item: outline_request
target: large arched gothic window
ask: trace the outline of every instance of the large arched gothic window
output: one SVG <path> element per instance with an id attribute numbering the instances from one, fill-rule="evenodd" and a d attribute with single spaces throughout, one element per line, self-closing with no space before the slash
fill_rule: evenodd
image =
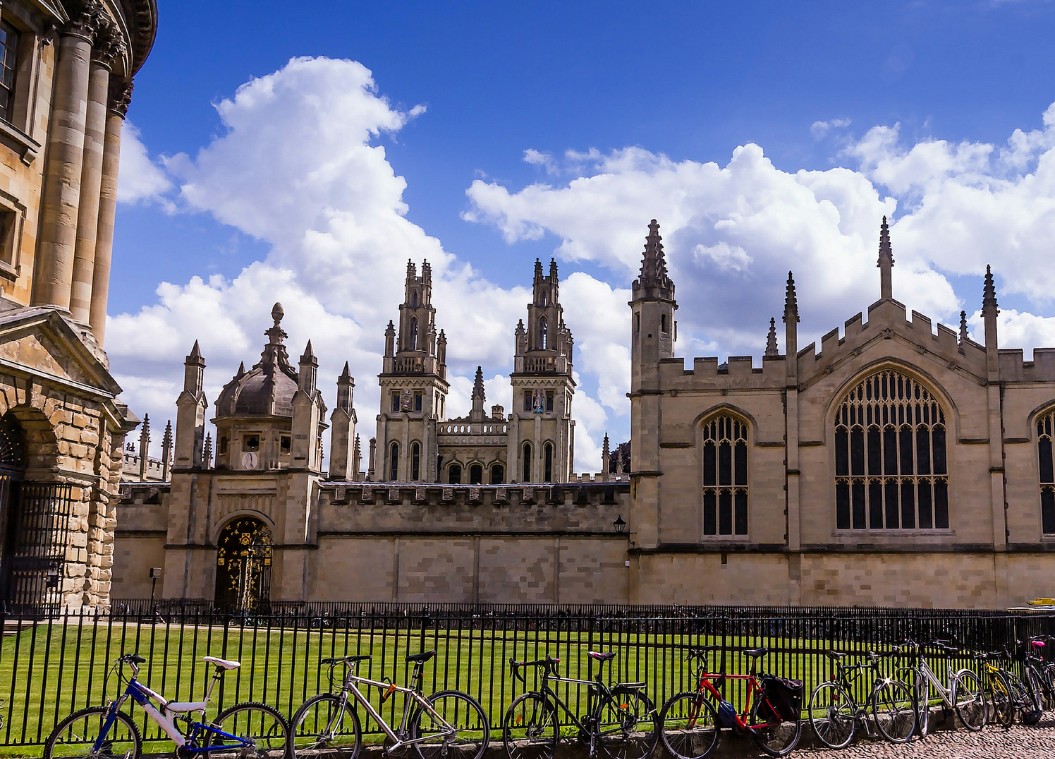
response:
<path id="1" fill-rule="evenodd" d="M 1055 409 L 1038 418 L 1037 426 L 1041 506 L 1042 530 L 1045 535 L 1055 534 L 1055 447 L 1052 442 L 1055 437 Z"/>
<path id="2" fill-rule="evenodd" d="M 835 420 L 836 486 L 836 528 L 846 530 L 945 529 L 949 527 L 948 476 L 946 457 L 946 430 L 944 413 L 936 398 L 917 380 L 894 369 L 883 369 L 864 379 L 848 393 L 838 409 Z"/>
<path id="3" fill-rule="evenodd" d="M 747 425 L 740 418 L 724 414 L 712 418 L 704 423 L 702 430 L 702 479 L 703 535 L 746 536 L 748 532 L 748 465 Z"/>

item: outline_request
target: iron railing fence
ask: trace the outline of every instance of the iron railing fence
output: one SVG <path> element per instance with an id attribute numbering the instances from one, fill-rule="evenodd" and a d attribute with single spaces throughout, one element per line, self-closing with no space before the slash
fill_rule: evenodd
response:
<path id="1" fill-rule="evenodd" d="M 759 662 L 767 672 L 804 681 L 807 691 L 831 674 L 826 650 L 891 652 L 906 638 L 925 643 L 938 639 L 956 641 L 966 652 L 949 661 L 931 655 L 931 664 L 942 677 L 949 668 L 976 665 L 969 652 L 1010 648 L 1031 636 L 1055 634 L 1055 613 L 1043 612 L 824 607 L 402 604 L 392 603 L 270 603 L 266 614 L 235 614 L 215 609 L 208 601 L 115 600 L 108 613 L 82 612 L 42 619 L 3 619 L 5 635 L 0 646 L 0 744 L 41 745 L 58 719 L 81 707 L 106 703 L 121 691 L 121 669 L 112 665 L 120 654 L 132 651 L 146 657 L 140 680 L 172 700 L 200 700 L 213 673 L 200 659 L 206 654 L 241 661 L 241 668 L 227 673 L 213 694 L 214 710 L 242 700 L 266 701 L 288 716 L 309 696 L 339 686 L 339 675 L 320 665 L 321 659 L 349 654 L 370 654 L 359 673 L 407 684 L 411 670 L 405 656 L 426 650 L 438 651 L 425 670 L 425 692 L 453 688 L 469 692 L 480 701 L 497 731 L 505 708 L 522 690 L 534 688 L 533 671 L 522 684 L 512 678 L 508 661 L 558 657 L 562 676 L 590 679 L 598 674 L 599 663 L 585 654 L 594 649 L 619 653 L 600 673 L 611 681 L 644 681 L 657 707 L 669 696 L 693 686 L 695 671 L 686 660 L 688 649 L 712 646 L 711 670 L 746 671 L 745 648 L 768 647 L 771 652 Z M 578 715 L 588 711 L 587 690 L 563 683 L 559 692 Z M 403 708 L 396 698 L 383 702 L 376 691 L 373 703 L 391 723 L 398 724 Z M 133 712 L 146 741 L 166 738 L 137 708 Z M 905 664 L 892 657 L 885 666 L 892 668 Z M 743 694 L 732 691 L 726 696 L 737 703 Z M 363 729 L 377 733 L 379 727 L 368 722 Z"/>

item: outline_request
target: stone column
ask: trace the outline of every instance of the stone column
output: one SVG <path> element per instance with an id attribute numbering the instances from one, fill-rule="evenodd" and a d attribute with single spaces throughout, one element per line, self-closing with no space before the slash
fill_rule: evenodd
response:
<path id="1" fill-rule="evenodd" d="M 89 78 L 89 65 L 93 40 L 102 15 L 98 0 L 82 0 L 79 13 L 74 13 L 70 22 L 61 32 L 55 78 L 54 97 L 49 127 L 46 170 L 43 184 L 40 240 L 37 253 L 32 301 L 33 305 L 50 305 L 69 310 L 76 243 Z"/>
<path id="2" fill-rule="evenodd" d="M 73 318 L 83 323 L 89 322 L 93 283 L 103 166 L 105 135 L 109 94 L 109 78 L 113 61 L 121 51 L 121 46 L 112 29 L 107 27 L 106 33 L 100 33 L 100 39 L 93 51 L 89 79 L 76 241 L 71 289 L 70 311 Z"/>
<path id="3" fill-rule="evenodd" d="M 109 109 L 106 116 L 104 144 L 93 272 L 89 322 L 98 344 L 102 347 L 105 332 L 108 295 L 117 200 L 117 189 L 122 127 L 131 98 L 132 80 L 111 79 L 109 83 Z"/>

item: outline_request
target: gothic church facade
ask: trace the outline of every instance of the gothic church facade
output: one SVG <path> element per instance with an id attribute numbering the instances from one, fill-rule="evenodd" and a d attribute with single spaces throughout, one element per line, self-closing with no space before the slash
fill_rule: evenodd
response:
<path id="1" fill-rule="evenodd" d="M 787 277 L 782 353 L 772 319 L 760 367 L 750 357 L 696 358 L 689 368 L 675 352 L 677 300 L 656 221 L 651 223 L 631 301 L 630 473 L 613 475 L 606 451 L 599 475 L 573 476 L 572 343 L 559 302 L 556 267 L 536 266 L 527 318 L 515 330 L 510 412 L 486 407 L 479 368 L 468 417 L 446 420 L 446 337 L 436 326 L 429 267 L 409 265 L 399 321 L 386 329 L 377 430 L 363 467 L 348 367 L 338 380 L 336 407 L 329 417 L 330 471 L 321 471 L 325 411 L 310 343 L 294 368 L 286 355 L 278 308 L 259 364 L 238 372 L 216 401 L 217 454 L 205 434 L 204 362 L 196 345 L 187 359 L 167 480 L 125 483 L 117 539 L 115 597 L 145 597 L 149 588 L 143 567 L 158 567 L 165 598 L 191 598 L 244 608 L 276 600 L 458 601 L 809 604 L 998 608 L 1049 594 L 1055 564 L 1055 349 L 1037 349 L 1029 362 L 1020 350 L 999 348 L 995 283 L 990 271 L 982 284 L 983 342 L 970 339 L 963 314 L 957 331 L 907 309 L 893 297 L 893 251 L 885 218 L 879 235 L 879 300 L 813 345 L 798 349 L 799 307 L 793 275 Z"/>

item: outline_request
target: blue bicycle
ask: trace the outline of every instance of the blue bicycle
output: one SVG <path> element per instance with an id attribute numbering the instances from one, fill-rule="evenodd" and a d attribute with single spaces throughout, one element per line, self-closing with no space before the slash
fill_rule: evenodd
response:
<path id="1" fill-rule="evenodd" d="M 59 722 L 48 738 L 44 750 L 44 759 L 75 757 L 94 759 L 138 759 L 142 749 L 142 739 L 136 724 L 122 707 L 125 703 L 137 704 L 175 742 L 177 759 L 206 756 L 210 759 L 283 759 L 287 752 L 289 730 L 285 720 L 277 710 L 265 704 L 253 702 L 240 703 L 223 710 L 214 720 L 206 721 L 205 714 L 214 688 L 226 671 L 237 669 L 240 663 L 206 655 L 203 660 L 215 668 L 203 701 L 173 702 L 138 681 L 139 665 L 147 661 L 137 654 L 124 654 L 115 661 L 111 671 L 122 677 L 124 665 L 133 671 L 120 696 L 107 705 L 81 709 Z"/>

